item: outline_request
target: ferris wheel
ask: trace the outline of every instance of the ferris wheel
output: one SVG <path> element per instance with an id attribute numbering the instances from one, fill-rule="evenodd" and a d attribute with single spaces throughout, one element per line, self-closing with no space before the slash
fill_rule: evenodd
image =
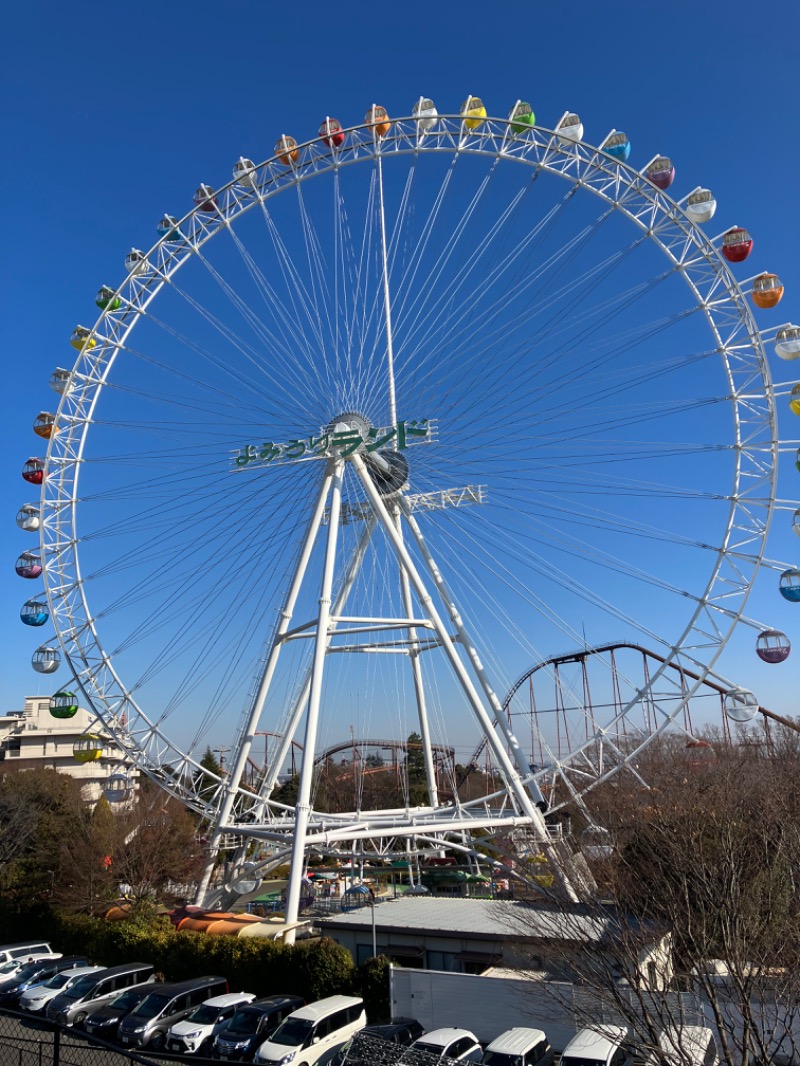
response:
<path id="1" fill-rule="evenodd" d="M 614 129 L 592 147 L 573 112 L 544 129 L 523 101 L 497 119 L 472 95 L 448 115 L 421 97 L 407 118 L 393 119 L 377 104 L 352 128 L 328 116 L 309 141 L 282 134 L 266 162 L 240 158 L 227 185 L 200 185 L 187 215 L 163 217 L 152 249 L 129 251 L 122 283 L 100 287 L 95 325 L 74 329 L 75 366 L 52 374 L 58 411 L 40 413 L 33 427 L 48 449 L 25 464 L 22 477 L 41 488 L 41 502 L 22 506 L 17 523 L 40 538 L 16 563 L 20 576 L 45 583 L 22 607 L 23 623 L 54 627 L 56 638 L 34 651 L 33 668 L 51 674 L 65 657 L 75 681 L 60 684 L 50 703 L 54 715 L 74 715 L 81 694 L 133 763 L 208 819 L 216 834 L 246 835 L 294 851 L 287 917 L 296 912 L 305 850 L 332 851 L 353 840 L 380 850 L 389 840 L 461 838 L 473 829 L 504 834 L 524 825 L 546 842 L 545 805 L 579 799 L 677 718 L 742 622 L 777 663 L 789 655 L 789 637 L 745 616 L 747 599 L 759 569 L 775 569 L 776 596 L 800 602 L 800 569 L 764 558 L 773 511 L 800 533 L 800 509 L 778 496 L 778 470 L 790 466 L 799 442 L 779 439 L 778 408 L 800 415 L 800 384 L 773 384 L 766 342 L 782 361 L 800 358 L 800 327 L 787 322 L 759 328 L 747 299 L 766 314 L 780 302 L 784 287 L 773 272 L 744 278 L 754 239 L 741 225 L 705 235 L 717 205 L 711 191 L 697 186 L 674 200 L 675 166 L 665 155 L 634 166 L 628 136 Z M 608 718 L 602 700 L 567 753 L 543 733 L 536 743 L 552 757 L 544 769 L 514 734 L 501 702 L 517 677 L 561 648 L 605 640 L 611 632 L 657 649 L 662 664 Z M 357 736 L 421 736 L 428 802 L 391 809 L 324 812 L 314 806 L 314 756 L 355 728 Z M 502 783 L 492 795 L 465 802 L 441 789 L 431 752 L 454 736 L 466 751 L 485 739 Z M 296 805 L 275 799 L 288 752 L 303 744 Z M 256 734 L 270 730 L 281 738 L 258 775 L 245 776 Z M 634 745 L 620 746 L 620 722 L 634 722 L 645 702 L 651 724 Z M 225 774 L 201 769 L 203 752 L 224 743 L 230 750 Z M 677 667 L 693 680 L 677 698 L 670 679 Z"/>

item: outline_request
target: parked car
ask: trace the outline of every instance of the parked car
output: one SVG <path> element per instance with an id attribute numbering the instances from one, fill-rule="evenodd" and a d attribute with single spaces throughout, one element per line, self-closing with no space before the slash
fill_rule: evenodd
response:
<path id="1" fill-rule="evenodd" d="M 436 1056 L 462 1062 L 480 1062 L 483 1055 L 483 1048 L 475 1035 L 470 1030 L 448 1027 L 434 1030 L 415 1040 L 411 1046 L 412 1050 L 420 1050 Z"/>
<path id="2" fill-rule="evenodd" d="M 361 1037 L 370 1038 L 388 1043 L 404 1046 L 409 1046 L 425 1032 L 422 1025 L 414 1019 L 398 1018 L 391 1023 L 367 1026 L 347 1042 L 336 1054 L 332 1060 L 333 1066 L 360 1066 L 368 1061 L 370 1056 L 362 1054 L 359 1048 L 359 1041 Z"/>
<path id="3" fill-rule="evenodd" d="M 562 1066 L 585 1066 L 588 1060 L 595 1066 L 633 1066 L 633 1054 L 628 1042 L 628 1030 L 621 1026 L 603 1024 L 595 1029 L 589 1028 L 581 1029 L 572 1039 L 562 1053 L 561 1062 Z"/>
<path id="4" fill-rule="evenodd" d="M 158 986 L 143 999 L 132 1012 L 121 1020 L 117 1033 L 119 1043 L 127 1046 L 159 1048 L 163 1047 L 168 1029 L 189 1014 L 191 1010 L 209 998 L 228 993 L 228 984 L 225 978 L 217 976 L 204 976 L 173 984 Z"/>
<path id="5" fill-rule="evenodd" d="M 212 1057 L 230 1061 L 251 1061 L 255 1052 L 259 1046 L 267 1041 L 286 1017 L 306 1004 L 301 997 L 277 995 L 256 1000 L 246 1006 L 239 1008 L 230 1020 L 215 1037 L 212 1048 Z"/>
<path id="6" fill-rule="evenodd" d="M 24 967 L 34 962 L 41 960 L 57 959 L 62 957 L 61 954 L 48 952 L 35 952 L 29 955 L 21 956 L 15 959 L 8 960 L 0 966 L 0 988 L 14 979 Z"/>
<path id="7" fill-rule="evenodd" d="M 303 1007 L 289 1015 L 270 1038 L 258 1048 L 253 1059 L 254 1063 L 266 1063 L 283 1066 L 297 1059 L 297 1066 L 313 1066 L 321 1059 L 328 1059 L 353 1035 L 365 1027 L 366 1021 L 363 999 L 338 995 L 326 998 Z"/>
<path id="8" fill-rule="evenodd" d="M 201 1005 L 195 1008 L 182 1020 L 171 1026 L 167 1032 L 165 1045 L 167 1050 L 190 1054 L 198 1053 L 212 1042 L 214 1037 L 235 1014 L 237 1008 L 255 999 L 255 995 L 250 993 L 228 993 L 204 1001 Z"/>
<path id="9" fill-rule="evenodd" d="M 62 956 L 57 958 L 46 959 L 40 959 L 25 966 L 10 980 L 5 982 L 0 988 L 0 1006 L 9 1006 L 19 1002 L 22 995 L 28 991 L 32 991 L 64 971 L 71 971 L 78 967 L 88 965 L 88 960 L 83 956 Z"/>
<path id="10" fill-rule="evenodd" d="M 102 969 L 98 972 L 68 987 L 49 1004 L 47 1012 L 48 1019 L 62 1025 L 69 1026 L 83 1021 L 85 1017 L 118 992 L 129 987 L 142 984 L 152 984 L 154 980 L 154 968 L 151 963 L 133 962 Z"/>
<path id="11" fill-rule="evenodd" d="M 153 991 L 153 983 L 133 987 L 117 994 L 86 1017 L 80 1025 L 87 1034 L 107 1040 L 113 1039 L 116 1034 L 120 1021 L 134 1010 L 143 999 Z"/>
<path id="12" fill-rule="evenodd" d="M 51 954 L 52 950 L 49 942 L 38 940 L 8 944 L 0 946 L 0 972 L 2 972 L 2 966 L 6 963 L 21 959 L 25 961 L 31 961 L 28 956 Z"/>
<path id="13" fill-rule="evenodd" d="M 30 1012 L 39 1012 L 46 1014 L 50 1005 L 57 997 L 84 978 L 103 969 L 98 965 L 94 966 L 86 965 L 56 975 L 46 982 L 28 990 L 20 999 L 20 1008 Z"/>
<path id="14" fill-rule="evenodd" d="M 714 1033 L 710 1028 L 702 1026 L 687 1025 L 667 1027 L 659 1036 L 659 1047 L 665 1062 L 672 1066 L 685 1066 L 688 1062 L 692 1066 L 717 1066 L 718 1060 L 717 1044 Z"/>
<path id="15" fill-rule="evenodd" d="M 504 1032 L 494 1039 L 486 1048 L 483 1055 L 483 1066 L 551 1066 L 554 1059 L 554 1053 L 544 1032 L 536 1028 L 516 1027 Z"/>

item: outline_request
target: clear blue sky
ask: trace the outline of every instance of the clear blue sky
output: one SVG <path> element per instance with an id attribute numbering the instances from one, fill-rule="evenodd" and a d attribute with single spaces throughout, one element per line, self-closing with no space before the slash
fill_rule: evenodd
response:
<path id="1" fill-rule="evenodd" d="M 14 524 L 15 509 L 32 495 L 19 477 L 22 461 L 38 451 L 30 424 L 39 410 L 54 407 L 47 380 L 55 365 L 70 365 L 69 333 L 77 322 L 92 323 L 97 286 L 122 278 L 122 257 L 132 245 L 148 248 L 162 213 L 184 214 L 200 181 L 222 184 L 238 156 L 265 159 L 280 132 L 309 138 L 327 113 L 357 124 L 373 100 L 402 115 L 422 93 L 433 98 L 442 112 L 454 111 L 469 92 L 483 96 L 490 114 L 504 115 L 516 98 L 531 100 L 542 126 L 552 126 L 567 108 L 580 112 L 589 142 L 597 144 L 611 127 L 625 129 L 634 143 L 632 161 L 643 164 L 659 151 L 673 156 L 684 192 L 698 184 L 712 187 L 720 206 L 711 231 L 745 224 L 757 240 L 752 272 L 774 269 L 785 282 L 788 295 L 768 323 L 800 319 L 800 231 L 797 48 L 800 8 L 795 0 L 776 0 L 765 8 L 735 0 L 657 5 L 634 2 L 551 4 L 467 2 L 445 5 L 329 3 L 279 4 L 262 0 L 138 2 L 130 5 L 44 2 L 13 5 L 5 14 L 3 143 L 6 155 L 3 240 L 6 455 L 2 544 L 3 662 L 0 709 L 17 709 L 42 680 L 27 666 L 36 635 L 18 622 L 18 609 L 30 590 L 12 571 L 17 553 L 29 546 Z M 800 653 L 800 605 L 786 605 L 774 591 L 774 575 L 767 574 L 754 613 L 795 636 L 796 652 L 783 669 L 764 668 L 751 653 L 740 656 L 736 678 L 777 711 L 796 715 Z M 770 555 L 800 559 L 800 541 L 779 527 Z M 782 412 L 785 435 L 799 436 L 800 420 Z M 783 495 L 800 497 L 800 477 L 784 482 Z M 787 380 L 793 367 L 772 364 L 777 377 Z"/>

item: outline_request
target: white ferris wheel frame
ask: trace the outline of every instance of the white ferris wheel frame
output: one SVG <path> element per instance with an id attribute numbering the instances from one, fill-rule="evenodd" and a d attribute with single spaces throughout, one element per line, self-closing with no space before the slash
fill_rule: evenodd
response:
<path id="1" fill-rule="evenodd" d="M 78 553 L 77 515 L 82 457 L 97 401 L 119 351 L 144 311 L 163 286 L 205 243 L 249 210 L 305 180 L 362 162 L 377 162 L 397 154 L 457 153 L 506 159 L 558 176 L 590 192 L 623 215 L 657 245 L 687 285 L 705 316 L 724 368 L 732 408 L 734 471 L 727 522 L 704 593 L 696 597 L 693 613 L 660 669 L 650 679 L 649 692 L 670 664 L 699 670 L 702 678 L 660 710 L 662 724 L 634 750 L 619 753 L 609 735 L 591 737 L 557 767 L 572 794 L 581 791 L 568 776 L 573 763 L 592 764 L 595 777 L 613 773 L 680 714 L 716 661 L 741 617 L 763 557 L 775 500 L 779 446 L 774 390 L 762 339 L 744 294 L 715 246 L 677 202 L 634 169 L 582 141 L 575 143 L 537 126 L 519 135 L 507 119 L 485 118 L 477 129 L 467 129 L 462 116 L 442 116 L 425 132 L 414 117 L 393 120 L 390 131 L 378 139 L 371 123 L 346 128 L 344 145 L 332 150 L 323 135 L 298 146 L 298 161 L 287 167 L 276 155 L 255 166 L 248 185 L 232 181 L 214 193 L 217 207 L 213 214 L 196 207 L 177 223 L 178 241 L 162 237 L 116 291 L 120 306 L 113 299 L 90 331 L 95 347 L 83 347 L 62 394 L 47 452 L 41 498 L 40 539 L 47 597 L 57 636 L 77 683 L 92 709 L 134 765 L 224 831 L 276 839 L 290 832 L 294 809 L 271 803 L 271 826 L 257 826 L 239 817 L 254 795 L 222 777 L 209 789 L 210 775 L 195 758 L 182 752 L 140 708 L 102 645 L 86 593 Z M 458 814 L 413 821 L 399 815 L 371 821 L 365 813 L 358 836 L 402 836 L 458 830 L 489 822 L 486 799 L 460 806 Z M 317 836 L 333 839 L 354 836 L 352 819 L 314 813 Z M 244 725 L 235 744 L 239 756 L 248 742 Z M 622 718 L 642 696 L 642 691 L 620 712 Z M 534 774 L 529 774 L 524 785 L 535 790 Z"/>

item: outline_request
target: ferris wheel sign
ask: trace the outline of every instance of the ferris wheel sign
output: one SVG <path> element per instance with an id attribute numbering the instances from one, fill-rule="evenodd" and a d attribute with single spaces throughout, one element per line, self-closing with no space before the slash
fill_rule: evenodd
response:
<path id="1" fill-rule="evenodd" d="M 347 458 L 358 452 L 371 453 L 387 447 L 404 450 L 413 445 L 432 442 L 435 435 L 435 422 L 429 419 L 401 420 L 389 427 L 365 427 L 361 429 L 351 423 L 341 430 L 328 428 L 320 431 L 319 436 L 312 435 L 307 438 L 290 440 L 280 445 L 269 440 L 260 445 L 246 444 L 233 459 L 236 470 L 253 465 L 269 465 L 336 456 Z"/>

